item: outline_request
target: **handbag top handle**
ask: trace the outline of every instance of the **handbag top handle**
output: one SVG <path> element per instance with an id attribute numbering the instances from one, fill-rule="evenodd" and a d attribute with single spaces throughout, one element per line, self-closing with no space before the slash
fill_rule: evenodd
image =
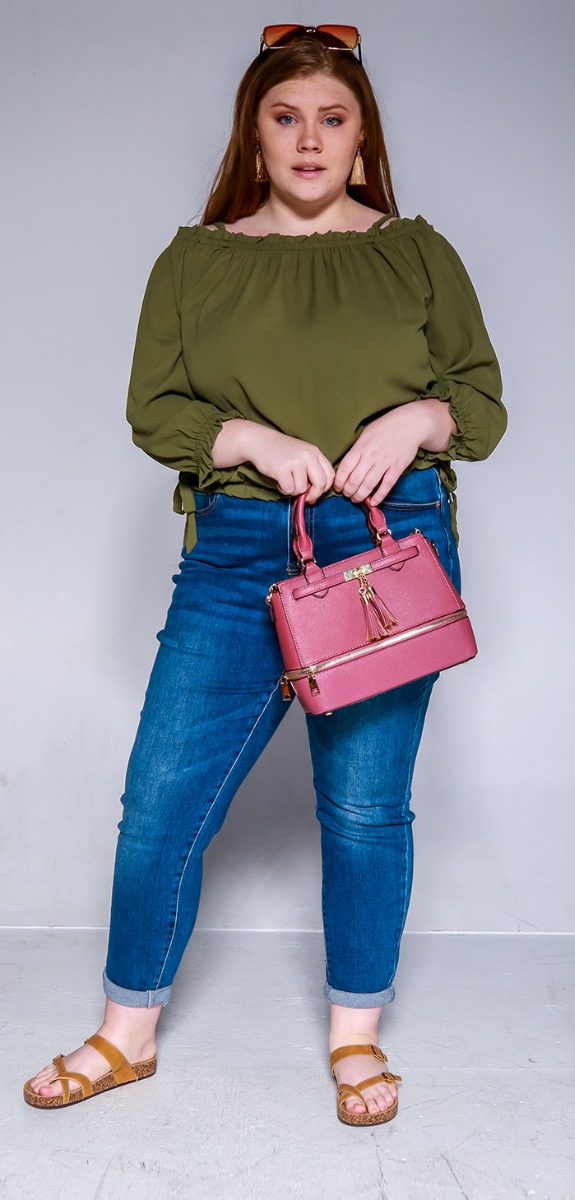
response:
<path id="1" fill-rule="evenodd" d="M 297 496 L 293 503 L 292 510 L 292 519 L 295 535 L 292 542 L 294 553 L 297 559 L 301 570 L 307 574 L 306 566 L 311 563 L 315 563 L 313 543 L 305 527 L 305 504 L 310 484 L 305 491 Z M 367 524 L 374 540 L 383 551 L 382 542 L 384 538 L 389 538 L 389 549 L 397 549 L 397 544 L 394 540 L 387 525 L 386 519 L 380 508 L 372 504 L 368 497 L 363 503 L 367 517 Z"/>

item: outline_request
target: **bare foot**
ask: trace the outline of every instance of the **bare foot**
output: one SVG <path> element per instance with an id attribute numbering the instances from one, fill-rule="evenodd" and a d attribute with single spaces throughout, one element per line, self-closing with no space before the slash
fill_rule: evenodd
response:
<path id="1" fill-rule="evenodd" d="M 106 1058 L 89 1045 L 83 1045 L 64 1057 L 64 1065 L 67 1070 L 85 1075 L 93 1082 L 110 1071 L 110 1066 Z M 117 1046 L 131 1063 L 144 1061 L 154 1056 L 156 1049 L 155 1039 L 144 1043 L 116 1036 L 113 1044 Z M 59 1081 L 52 1083 L 57 1077 L 57 1071 L 53 1062 L 45 1067 L 32 1079 L 30 1086 L 33 1091 L 42 1096 L 57 1096 L 62 1094 L 62 1087 Z M 110 1032 L 103 1026 L 97 1032 L 111 1042 Z M 68 1080 L 71 1091 L 81 1086 L 73 1080 Z"/>
<path id="2" fill-rule="evenodd" d="M 338 1086 L 344 1082 L 355 1086 L 363 1080 L 389 1069 L 387 1064 L 367 1055 L 358 1054 L 345 1057 L 335 1064 L 333 1069 Z M 398 1092 L 396 1083 L 387 1083 L 382 1081 L 366 1089 L 362 1089 L 362 1095 L 365 1099 L 365 1105 L 355 1096 L 348 1097 L 344 1104 L 345 1109 L 351 1113 L 376 1113 L 391 1107 L 397 1098 Z M 329 1049 L 330 1053 L 342 1044 L 371 1044 L 378 1045 L 377 1039 L 372 1039 L 356 1034 L 345 1042 L 330 1041 Z"/>
<path id="3" fill-rule="evenodd" d="M 118 1048 L 130 1063 L 144 1061 L 154 1056 L 156 1052 L 155 1028 L 162 1006 L 150 1008 L 129 1008 L 107 1000 L 104 1022 L 96 1032 Z M 64 1057 L 64 1066 L 68 1070 L 86 1075 L 93 1082 L 110 1071 L 110 1066 L 106 1058 L 89 1045 L 83 1045 Z M 62 1084 L 57 1081 L 57 1071 L 53 1062 L 43 1068 L 30 1082 L 31 1089 L 38 1094 L 45 1097 L 62 1095 Z M 70 1090 L 81 1087 L 75 1080 L 69 1080 Z"/>

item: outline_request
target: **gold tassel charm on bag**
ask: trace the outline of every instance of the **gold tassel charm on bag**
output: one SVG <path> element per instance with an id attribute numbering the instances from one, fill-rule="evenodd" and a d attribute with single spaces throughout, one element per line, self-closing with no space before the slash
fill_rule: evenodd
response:
<path id="1" fill-rule="evenodd" d="M 363 160 L 358 146 L 351 173 L 348 183 L 353 186 L 360 186 L 366 184 L 366 180 L 364 170 Z"/>
<path id="2" fill-rule="evenodd" d="M 397 625 L 397 620 L 374 590 L 369 584 L 363 571 L 359 568 L 357 575 L 360 584 L 359 593 L 365 609 L 366 627 L 366 643 L 381 639 L 389 635 L 393 627 Z"/>
<path id="3" fill-rule="evenodd" d="M 259 141 L 256 145 L 256 168 L 255 181 L 259 183 L 268 182 L 269 180 L 269 176 L 263 162 L 260 145 Z"/>

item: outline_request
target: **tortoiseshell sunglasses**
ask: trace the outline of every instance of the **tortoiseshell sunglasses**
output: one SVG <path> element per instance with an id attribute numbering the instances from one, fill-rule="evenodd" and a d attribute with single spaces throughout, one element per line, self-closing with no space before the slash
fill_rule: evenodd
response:
<path id="1" fill-rule="evenodd" d="M 266 26 L 261 34 L 260 43 L 260 57 L 265 49 L 276 49 L 284 47 L 309 34 L 314 34 L 327 47 L 331 49 L 352 51 L 357 48 L 359 62 L 362 63 L 361 46 L 361 37 L 358 29 L 354 26 L 325 24 L 315 27 L 306 27 L 302 25 L 283 24 Z"/>

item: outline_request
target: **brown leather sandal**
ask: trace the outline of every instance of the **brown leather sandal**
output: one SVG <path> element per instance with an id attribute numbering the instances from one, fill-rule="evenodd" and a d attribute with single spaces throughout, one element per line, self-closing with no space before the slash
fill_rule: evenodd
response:
<path id="1" fill-rule="evenodd" d="M 57 1079 L 51 1081 L 49 1086 L 59 1080 L 62 1087 L 62 1094 L 57 1096 L 42 1096 L 31 1089 L 31 1079 L 24 1084 L 23 1092 L 25 1101 L 32 1106 L 39 1108 L 60 1108 L 75 1104 L 107 1090 L 151 1076 L 156 1072 L 157 1062 L 156 1056 L 144 1061 L 131 1064 L 117 1047 L 98 1034 L 95 1034 L 85 1040 L 85 1044 L 91 1045 L 107 1059 L 111 1070 L 92 1082 L 85 1075 L 65 1070 L 62 1054 L 52 1059 L 57 1069 Z M 79 1088 L 70 1089 L 69 1079 L 81 1084 Z"/>
<path id="2" fill-rule="evenodd" d="M 398 1100 L 385 1110 L 372 1113 L 368 1111 L 365 1099 L 361 1094 L 362 1090 L 366 1089 L 382 1080 L 389 1083 L 402 1081 L 402 1077 L 386 1070 L 379 1074 L 366 1079 L 356 1085 L 344 1084 L 339 1085 L 337 1093 L 337 1116 L 339 1120 L 348 1125 L 372 1125 L 387 1122 L 396 1116 L 398 1109 Z M 331 1073 L 335 1076 L 333 1067 L 341 1058 L 355 1054 L 367 1054 L 386 1064 L 387 1057 L 376 1044 L 360 1044 L 342 1046 L 334 1050 L 330 1056 Z M 345 1102 L 352 1095 L 358 1098 L 366 1107 L 365 1113 L 357 1113 L 351 1112 L 345 1108 Z"/>

